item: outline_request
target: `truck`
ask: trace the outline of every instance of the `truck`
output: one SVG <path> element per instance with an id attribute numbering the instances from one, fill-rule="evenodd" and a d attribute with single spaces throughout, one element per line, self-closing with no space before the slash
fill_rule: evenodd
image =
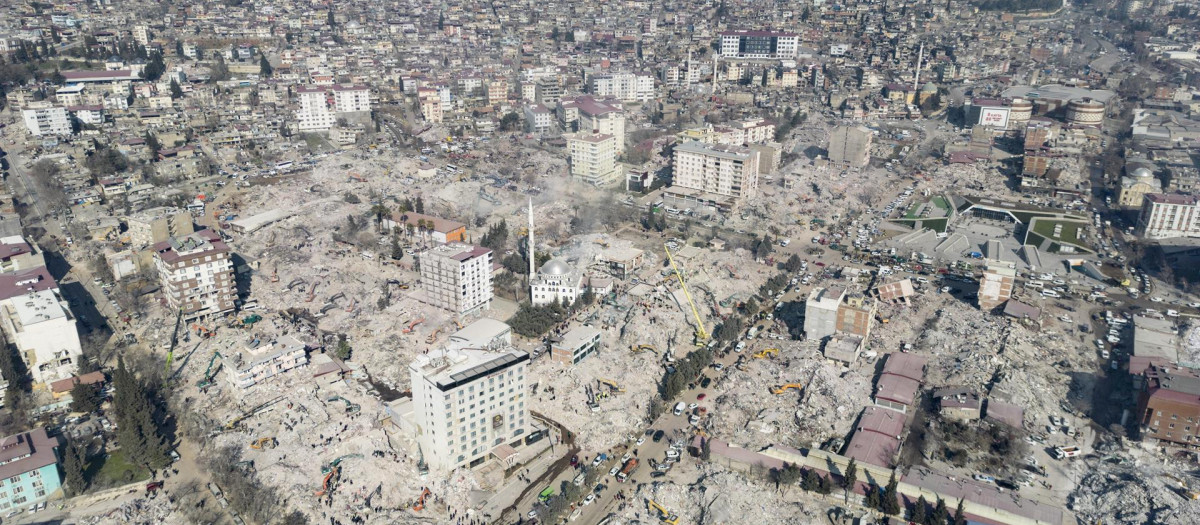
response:
<path id="1" fill-rule="evenodd" d="M 637 458 L 632 458 L 627 461 L 622 469 L 618 474 L 616 478 L 618 482 L 625 482 L 631 474 L 635 471 L 639 463 Z"/>
<path id="2" fill-rule="evenodd" d="M 1055 447 L 1053 452 L 1056 459 L 1063 459 L 1077 456 L 1081 454 L 1081 449 L 1076 446 L 1070 446 L 1068 447 Z"/>
<path id="3" fill-rule="evenodd" d="M 676 404 L 672 413 L 676 416 L 680 416 L 686 408 L 687 404 L 681 401 Z"/>

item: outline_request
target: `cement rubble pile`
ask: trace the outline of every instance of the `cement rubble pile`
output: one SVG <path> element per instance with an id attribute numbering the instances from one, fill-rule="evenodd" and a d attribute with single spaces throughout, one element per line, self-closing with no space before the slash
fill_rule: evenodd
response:
<path id="1" fill-rule="evenodd" d="M 1191 525 L 1200 515 L 1200 501 L 1186 497 L 1180 490 L 1179 479 L 1189 479 L 1194 489 L 1197 479 L 1181 472 L 1175 466 L 1163 467 L 1161 460 L 1135 461 L 1122 454 L 1122 461 L 1090 460 L 1087 465 L 1075 465 L 1080 481 L 1067 503 L 1081 523 L 1131 524 Z"/>
<path id="2" fill-rule="evenodd" d="M 616 514 L 627 519 L 637 519 L 644 523 L 653 523 L 659 517 L 657 511 L 648 509 L 646 501 L 651 500 L 677 515 L 680 523 L 694 523 L 708 525 L 738 524 L 745 523 L 748 516 L 754 516 L 754 522 L 766 525 L 812 522 L 812 518 L 821 514 L 822 508 L 817 505 L 798 488 L 793 488 L 782 494 L 773 493 L 771 497 L 763 497 L 763 490 L 774 490 L 758 483 L 748 488 L 749 480 L 742 474 L 725 470 L 707 469 L 700 481 L 692 485 L 682 485 L 670 483 L 653 483 L 641 486 L 635 495 L 629 495 L 629 506 Z"/>

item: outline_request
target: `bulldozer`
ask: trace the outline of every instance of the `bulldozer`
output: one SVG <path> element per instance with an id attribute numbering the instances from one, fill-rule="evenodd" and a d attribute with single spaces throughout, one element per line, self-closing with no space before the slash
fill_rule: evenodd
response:
<path id="1" fill-rule="evenodd" d="M 777 357 L 779 354 L 779 348 L 768 348 L 760 351 L 752 355 L 753 358 L 762 359 L 768 357 Z"/>
<path id="2" fill-rule="evenodd" d="M 786 384 L 777 386 L 772 388 L 771 392 L 776 395 L 780 395 L 784 394 L 791 389 L 802 390 L 804 385 L 796 383 Z"/>
<path id="3" fill-rule="evenodd" d="M 265 448 L 268 449 L 272 449 L 277 446 L 277 442 L 276 438 L 272 437 L 263 437 L 258 439 L 251 443 L 250 447 L 253 449 L 260 450 Z"/>
<path id="4" fill-rule="evenodd" d="M 652 499 L 648 499 L 647 504 L 648 510 L 656 511 L 659 515 L 661 525 L 677 525 L 679 520 L 678 515 L 672 513 L 662 506 L 658 504 Z"/>
<path id="5" fill-rule="evenodd" d="M 657 351 L 655 347 L 651 345 L 641 344 L 631 345 L 631 351 L 635 353 L 639 353 L 645 351 L 649 351 L 657 354 Z"/>

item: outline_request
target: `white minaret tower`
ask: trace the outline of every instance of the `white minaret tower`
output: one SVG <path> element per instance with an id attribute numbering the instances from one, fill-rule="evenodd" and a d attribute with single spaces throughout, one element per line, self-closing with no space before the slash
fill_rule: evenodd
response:
<path id="1" fill-rule="evenodd" d="M 923 51 L 924 45 L 922 42 L 919 49 L 919 54 L 917 59 L 914 73 L 914 77 L 913 92 L 918 94 L 920 88 L 919 81 L 921 69 L 921 65 L 923 58 Z"/>
<path id="2" fill-rule="evenodd" d="M 532 200 L 530 196 L 528 207 L 528 247 L 529 269 L 529 282 L 531 286 L 535 277 L 535 262 L 536 260 L 534 240 L 534 225 L 532 209 Z"/>

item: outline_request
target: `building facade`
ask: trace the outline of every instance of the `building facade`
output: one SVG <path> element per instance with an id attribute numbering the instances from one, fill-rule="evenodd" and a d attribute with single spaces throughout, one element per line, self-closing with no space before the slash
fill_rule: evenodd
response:
<path id="1" fill-rule="evenodd" d="M 797 57 L 799 46 L 799 36 L 791 33 L 764 31 L 729 31 L 720 33 L 720 56 L 725 58 L 764 59 L 793 59 Z"/>
<path id="2" fill-rule="evenodd" d="M 170 307 L 182 309 L 186 319 L 203 318 L 232 312 L 237 295 L 231 251 L 215 232 L 205 229 L 180 237 L 172 237 L 165 241 L 153 245 L 155 265 L 164 294 Z"/>
<path id="3" fill-rule="evenodd" d="M 591 80 L 591 93 L 598 97 L 610 97 L 625 101 L 634 101 L 645 102 L 655 99 L 654 76 L 647 74 L 641 74 L 629 72 L 621 72 L 594 76 Z"/>
<path id="4" fill-rule="evenodd" d="M 611 186 L 619 180 L 620 174 L 617 168 L 616 137 L 600 133 L 581 133 L 566 134 L 567 147 L 570 157 L 570 171 L 572 176 L 584 182 L 597 186 Z"/>
<path id="5" fill-rule="evenodd" d="M 1200 221 L 1197 212 L 1197 205 L 1200 199 L 1192 195 L 1151 193 L 1144 196 L 1137 226 L 1138 235 L 1147 239 L 1158 239 L 1200 236 Z"/>
<path id="6" fill-rule="evenodd" d="M 427 302 L 434 306 L 462 314 L 489 308 L 493 297 L 492 268 L 493 255 L 490 249 L 459 243 L 449 243 L 426 251 L 420 255 L 421 285 Z"/>
<path id="7" fill-rule="evenodd" d="M 242 349 L 230 356 L 232 363 L 227 363 L 230 383 L 239 388 L 247 388 L 276 375 L 304 365 L 308 363 L 305 344 L 292 336 L 286 335 L 265 343 L 253 339 Z"/>
<path id="8" fill-rule="evenodd" d="M 839 319 L 839 308 L 845 295 L 845 290 L 835 287 L 827 288 L 814 288 L 810 293 L 805 302 L 805 311 L 804 330 L 806 338 L 812 340 L 820 340 L 833 335 L 837 330 Z"/>
<path id="9" fill-rule="evenodd" d="M 77 329 L 77 322 L 66 303 L 52 290 L 38 290 L 14 297 L 3 303 L 1 320 L 7 339 L 13 343 L 24 361 L 35 383 L 44 384 L 74 376 L 77 372 L 82 350 Z"/>
<path id="10" fill-rule="evenodd" d="M 673 165 L 674 180 L 673 185 L 742 200 L 752 198 L 757 195 L 759 154 L 745 147 L 727 145 L 707 144 L 696 141 L 692 141 L 675 147 Z"/>
<path id="11" fill-rule="evenodd" d="M 463 467 L 475 467 L 486 461 L 488 454 L 501 445 L 517 446 L 531 424 L 526 398 L 526 376 L 529 354 L 511 349 L 492 351 L 469 349 L 449 350 L 441 349 L 417 356 L 409 367 L 411 382 L 413 412 L 422 453 L 431 468 L 443 472 Z"/>
<path id="12" fill-rule="evenodd" d="M 72 131 L 70 115 L 65 107 L 47 105 L 39 107 L 31 107 L 22 111 L 24 121 L 29 133 L 35 136 L 70 135 Z"/>
<path id="13" fill-rule="evenodd" d="M 1192 447 L 1200 446 L 1200 382 L 1200 378 L 1194 370 L 1171 366 L 1151 366 L 1143 373 L 1142 388 L 1138 398 L 1138 411 L 1143 439 Z"/>
<path id="14" fill-rule="evenodd" d="M 551 344 L 551 359 L 559 364 L 568 365 L 576 364 L 599 350 L 602 333 L 598 329 L 588 326 L 581 326 L 573 329 L 562 336 L 560 340 Z"/>
<path id="15" fill-rule="evenodd" d="M 981 279 L 978 294 L 978 305 L 981 310 L 990 311 L 1004 304 L 1011 297 L 1015 285 L 1016 265 L 1012 262 L 996 260 L 988 260 L 986 269 Z"/>
<path id="16" fill-rule="evenodd" d="M 0 442 L 0 512 L 20 511 L 45 500 L 59 491 L 62 483 L 58 468 L 57 440 L 49 437 L 43 427 L 39 427 L 29 432 L 4 437 Z"/>
<path id="17" fill-rule="evenodd" d="M 171 237 L 181 237 L 195 232 L 191 214 L 185 210 L 171 207 L 157 207 L 134 214 L 127 218 L 127 224 L 131 247 L 139 248 L 166 241 Z"/>

